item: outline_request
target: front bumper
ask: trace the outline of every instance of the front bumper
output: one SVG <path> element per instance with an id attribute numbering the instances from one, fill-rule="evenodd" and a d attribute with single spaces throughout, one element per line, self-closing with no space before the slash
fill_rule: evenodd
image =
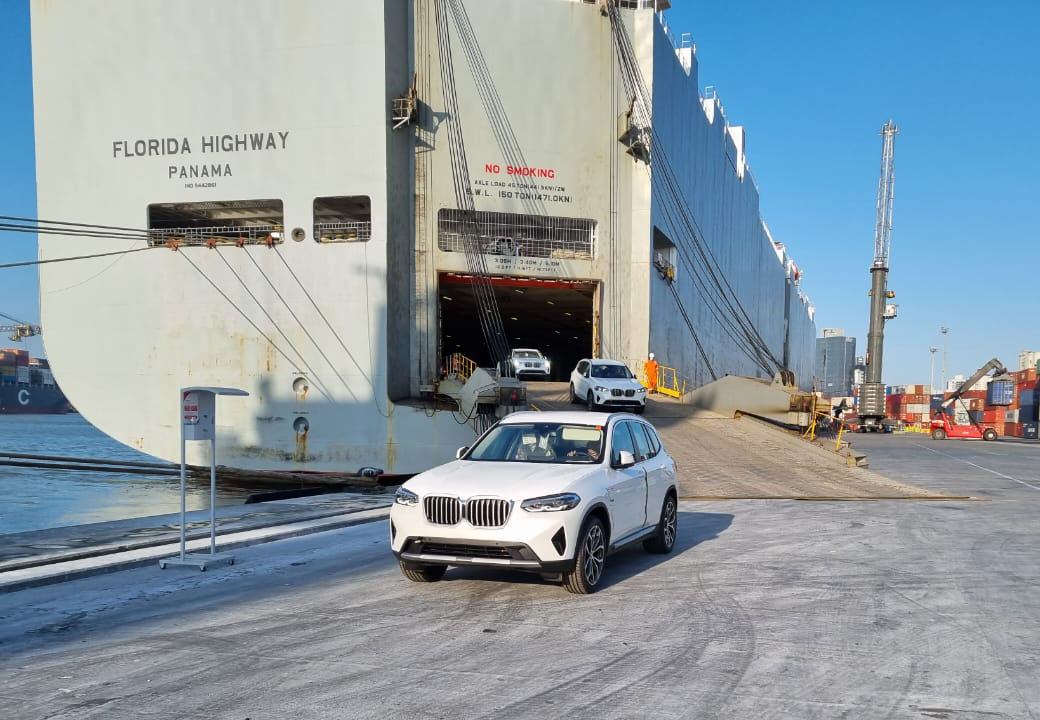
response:
<path id="1" fill-rule="evenodd" d="M 645 393 L 639 393 L 631 397 L 623 396 L 615 396 L 609 393 L 595 393 L 594 396 L 596 404 L 605 407 L 639 407 L 645 405 L 646 397 Z"/>
<path id="2" fill-rule="evenodd" d="M 574 569 L 574 560 L 542 560 L 524 543 L 499 542 L 465 543 L 452 538 L 423 538 L 406 538 L 400 551 L 393 552 L 402 561 L 419 565 L 441 565 L 497 567 L 536 572 L 568 572 Z"/>
<path id="3" fill-rule="evenodd" d="M 560 572 L 573 567 L 575 547 L 586 505 L 562 512 L 526 512 L 515 504 L 505 525 L 493 528 L 472 526 L 464 519 L 454 525 L 441 525 L 428 522 L 421 503 L 416 506 L 393 505 L 391 509 L 391 550 L 403 561 L 418 564 L 464 565 L 508 568 L 547 572 Z"/>

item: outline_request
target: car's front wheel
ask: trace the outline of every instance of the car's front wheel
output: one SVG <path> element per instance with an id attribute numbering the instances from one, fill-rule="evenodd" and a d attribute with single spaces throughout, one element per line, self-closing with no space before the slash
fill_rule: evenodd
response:
<path id="1" fill-rule="evenodd" d="M 597 409 L 594 396 L 592 391 L 590 390 L 587 395 L 586 401 L 587 409 L 588 411 L 593 412 Z"/>
<path id="2" fill-rule="evenodd" d="M 563 585 L 569 592 L 577 594 L 589 594 L 595 591 L 601 579 L 605 563 L 607 547 L 605 530 L 601 520 L 596 517 L 591 517 L 586 523 L 580 536 L 574 570 L 563 574 Z"/>
<path id="3" fill-rule="evenodd" d="M 571 382 L 569 391 L 570 399 L 570 403 L 575 404 L 579 402 L 579 399 L 575 392 L 574 384 Z"/>
<path id="4" fill-rule="evenodd" d="M 666 554 L 672 552 L 677 534 L 677 509 L 676 498 L 670 494 L 666 496 L 662 509 L 656 535 L 644 541 L 643 546 L 647 552 L 658 554 Z"/>
<path id="5" fill-rule="evenodd" d="M 643 415 L 645 412 L 646 408 L 645 403 L 644 405 L 640 405 L 635 407 L 634 409 L 634 413 L 638 415 Z"/>
<path id="6" fill-rule="evenodd" d="M 400 567 L 402 572 L 406 578 L 414 582 L 435 582 L 441 580 L 447 570 L 447 566 L 439 565 L 432 565 L 418 566 L 409 564 L 401 560 Z"/>

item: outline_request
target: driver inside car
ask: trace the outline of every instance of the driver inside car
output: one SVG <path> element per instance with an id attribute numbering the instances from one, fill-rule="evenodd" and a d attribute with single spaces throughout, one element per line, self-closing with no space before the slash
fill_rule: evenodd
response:
<path id="1" fill-rule="evenodd" d="M 596 462 L 599 460 L 599 443 L 595 441 L 589 441 L 585 448 L 575 448 L 569 451 L 566 456 L 569 457 L 588 457 L 589 461 Z"/>

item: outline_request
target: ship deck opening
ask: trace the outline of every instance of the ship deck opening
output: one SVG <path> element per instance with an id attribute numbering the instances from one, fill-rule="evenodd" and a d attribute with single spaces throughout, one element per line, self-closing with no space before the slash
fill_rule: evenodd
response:
<path id="1" fill-rule="evenodd" d="M 579 360 L 592 355 L 597 318 L 594 309 L 597 283 L 585 281 L 494 276 L 490 278 L 511 348 L 534 348 L 551 360 L 552 380 L 565 380 Z M 439 343 L 442 358 L 459 351 L 485 368 L 493 365 L 477 317 L 478 311 L 469 275 L 458 273 L 441 273 L 439 279 L 440 336 Z"/>
<path id="2" fill-rule="evenodd" d="M 256 200 L 208 201 L 184 203 L 156 203 L 148 206 L 149 243 L 153 245 L 164 245 L 171 241 L 186 245 L 204 245 L 210 242 L 255 244 L 271 242 L 279 243 L 283 241 L 284 214 L 282 201 L 275 199 Z"/>

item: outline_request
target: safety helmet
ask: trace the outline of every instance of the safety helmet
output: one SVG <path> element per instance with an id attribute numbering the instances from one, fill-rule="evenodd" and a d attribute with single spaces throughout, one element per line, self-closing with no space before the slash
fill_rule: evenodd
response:
<path id="1" fill-rule="evenodd" d="M 649 359 L 655 359 L 655 354 L 652 352 L 650 352 L 649 355 Z"/>

